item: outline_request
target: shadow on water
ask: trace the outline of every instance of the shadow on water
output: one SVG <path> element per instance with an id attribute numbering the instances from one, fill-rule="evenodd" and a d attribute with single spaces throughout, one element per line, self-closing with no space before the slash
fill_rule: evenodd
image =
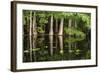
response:
<path id="1" fill-rule="evenodd" d="M 26 43 L 24 40 L 23 60 L 23 62 L 33 62 L 52 61 L 68 60 L 75 60 L 90 59 L 91 57 L 91 52 L 90 54 L 91 49 L 90 49 L 91 47 L 90 40 L 88 40 L 85 38 L 86 39 L 80 38 L 72 38 L 74 37 L 70 36 L 71 37 L 67 36 L 51 35 L 50 35 L 35 35 L 37 36 L 33 36 L 32 39 L 32 47 L 30 50 L 29 45 L 30 43 L 28 42 L 29 40 L 28 36 L 24 36 L 24 39 L 28 41 Z"/>

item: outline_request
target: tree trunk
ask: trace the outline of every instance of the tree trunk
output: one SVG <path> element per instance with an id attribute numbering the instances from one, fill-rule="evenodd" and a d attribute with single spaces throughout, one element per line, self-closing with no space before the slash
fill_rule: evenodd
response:
<path id="1" fill-rule="evenodd" d="M 75 19 L 75 28 L 77 28 L 77 21 Z"/>
<path id="2" fill-rule="evenodd" d="M 77 20 L 75 20 L 75 28 L 77 28 Z M 75 42 L 75 45 L 74 43 L 75 46 L 75 50 L 77 47 L 77 42 Z M 75 37 L 75 36 L 74 35 L 74 37 Z"/>
<path id="3" fill-rule="evenodd" d="M 53 15 L 51 15 L 50 22 L 50 24 L 49 35 L 53 35 Z"/>
<path id="4" fill-rule="evenodd" d="M 32 30 L 33 34 L 33 35 L 37 35 L 36 26 L 36 13 L 34 11 L 33 20 L 33 26 L 32 24 L 33 29 L 32 27 L 33 31 Z"/>
<path id="5" fill-rule="evenodd" d="M 36 24 L 36 12 L 34 12 L 33 19 L 32 32 L 32 41 L 33 39 L 32 44 L 32 49 L 34 50 L 36 47 L 36 41 L 37 37 Z M 36 53 L 37 52 L 33 51 L 34 59 L 35 62 L 36 60 Z"/>
<path id="6" fill-rule="evenodd" d="M 63 35 L 63 28 L 64 18 L 61 18 L 60 27 L 59 26 L 59 31 L 58 35 Z"/>
<path id="7" fill-rule="evenodd" d="M 29 31 L 30 43 L 30 61 L 32 61 L 32 11 L 30 11 L 30 27 Z"/>
<path id="8" fill-rule="evenodd" d="M 56 26 L 55 31 L 57 35 L 58 32 L 58 19 L 56 17 Z"/>
<path id="9" fill-rule="evenodd" d="M 24 34 L 25 36 L 27 36 L 28 39 L 28 42 L 26 42 L 27 43 L 27 47 L 26 47 L 28 51 L 30 47 L 30 29 L 29 28 L 30 28 L 30 23 L 29 22 L 28 16 L 26 17 L 26 25 L 27 25 L 27 28 L 26 29 L 27 29 L 27 33 L 29 33 L 26 35 Z M 29 34 L 29 35 L 28 35 Z"/>
<path id="10" fill-rule="evenodd" d="M 70 19 L 69 18 L 68 26 L 70 29 L 72 25 L 70 24 L 72 24 L 72 20 Z"/>

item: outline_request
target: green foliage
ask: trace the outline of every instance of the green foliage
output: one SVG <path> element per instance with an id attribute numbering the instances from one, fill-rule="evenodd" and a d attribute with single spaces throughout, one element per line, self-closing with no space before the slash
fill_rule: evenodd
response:
<path id="1" fill-rule="evenodd" d="M 37 24 L 38 28 L 37 26 L 37 32 L 40 33 L 45 33 L 45 27 L 48 22 L 48 17 L 47 12 L 44 12 L 40 11 L 39 13 L 38 11 L 36 15 L 38 19 L 37 20 Z"/>
<path id="2" fill-rule="evenodd" d="M 24 51 L 24 53 L 29 53 L 31 51 L 39 51 L 41 49 L 39 48 L 34 48 L 30 50 L 30 49 Z"/>
<path id="3" fill-rule="evenodd" d="M 53 16 L 53 23 L 54 35 L 55 33 L 55 27 L 54 29 L 56 21 L 54 20 L 57 20 L 58 28 L 56 29 L 60 30 L 59 29 L 60 26 L 59 26 L 61 22 L 61 18 L 64 18 L 64 23 L 63 21 L 64 28 L 63 33 L 64 31 L 64 36 L 65 36 L 67 37 L 63 39 L 64 41 L 64 47 L 66 48 L 62 48 L 60 50 L 58 45 L 57 49 L 53 49 L 56 50 L 58 49 L 58 51 L 52 53 L 54 53 L 51 57 L 50 53 L 50 49 L 48 45 L 49 40 L 44 38 L 44 35 L 42 38 L 38 36 L 36 42 L 36 44 L 35 45 L 39 47 L 30 49 L 29 46 L 26 46 L 25 51 L 24 49 L 24 53 L 30 53 L 30 51 L 36 52 L 37 54 L 35 55 L 39 58 L 36 58 L 40 61 L 55 60 L 62 60 L 63 58 L 68 59 L 68 57 L 72 59 L 76 59 L 77 58 L 78 60 L 78 57 L 81 53 L 83 51 L 82 49 L 84 46 L 80 49 L 79 50 L 80 46 L 78 43 L 78 47 L 73 48 L 74 43 L 77 42 L 84 40 L 87 36 L 86 35 L 88 34 L 87 30 L 89 29 L 90 32 L 91 24 L 91 14 L 87 13 L 71 12 L 61 12 L 55 11 L 57 12 L 52 11 L 32 11 L 32 19 L 33 21 L 34 12 L 35 12 L 36 20 L 36 30 L 38 34 L 45 34 L 46 28 L 45 30 L 46 26 L 49 27 L 50 23 L 49 24 L 50 20 L 50 17 Z M 24 34 L 28 34 L 28 37 L 27 38 L 29 39 L 29 34 L 30 30 L 29 32 L 30 26 L 29 28 L 30 22 L 30 14 L 31 10 L 23 10 L 23 18 L 24 32 L 25 30 Z M 84 54 L 86 56 L 82 58 L 84 59 L 88 58 L 87 59 L 91 58 L 90 53 L 91 55 L 91 52 L 87 50 L 86 50 Z M 25 37 L 24 40 L 25 44 L 23 45 L 26 45 L 29 40 L 27 40 Z M 69 23 L 69 19 L 73 20 L 72 21 L 71 24 Z M 54 42 L 55 42 L 55 38 L 54 37 L 53 42 Z M 55 46 L 54 43 L 53 43 L 53 46 Z M 59 31 L 57 31 L 58 34 Z M 69 46 L 68 48 L 68 45 L 71 45 Z M 69 47 L 70 49 L 70 51 L 69 49 L 68 51 Z M 81 55 L 80 58 L 81 60 Z M 69 26 L 70 24 L 70 28 Z M 49 30 L 48 28 L 47 30 Z M 71 48 L 70 47 L 70 46 L 72 47 Z M 28 33 L 25 33 L 26 32 Z"/>
<path id="4" fill-rule="evenodd" d="M 85 33 L 81 31 L 74 28 L 64 28 L 65 34 L 78 36 L 85 37 Z"/>
<path id="5" fill-rule="evenodd" d="M 37 29 L 38 34 L 39 33 L 43 32 L 41 33 L 45 33 L 45 27 L 48 23 L 49 25 L 49 18 L 52 14 L 54 18 L 54 19 L 58 19 L 65 18 L 63 19 L 67 20 L 71 19 L 76 21 L 78 23 L 76 24 L 81 24 L 88 29 L 90 29 L 91 19 L 91 15 L 88 13 L 83 13 L 69 12 L 59 12 L 45 11 L 35 11 L 36 13 L 36 17 L 37 19 L 36 20 L 38 28 Z M 23 24 L 25 25 L 29 25 L 30 19 L 29 21 L 30 14 L 30 10 L 24 10 L 23 13 Z M 70 32 L 71 29 L 67 29 L 66 33 L 67 32 Z M 75 32 L 71 33 L 68 33 L 71 35 Z M 76 31 L 74 31 L 80 33 L 81 34 L 83 33 Z M 78 22 L 81 20 L 81 23 Z M 77 28 L 81 28 L 79 27 L 77 26 Z"/>
<path id="6" fill-rule="evenodd" d="M 76 49 L 75 52 L 76 55 L 79 55 L 81 50 L 80 49 Z"/>
<path id="7" fill-rule="evenodd" d="M 63 40 L 65 41 L 63 42 L 67 43 L 71 43 L 84 40 L 86 38 L 82 37 L 75 37 L 77 38 L 73 37 L 69 37 Z"/>
<path id="8" fill-rule="evenodd" d="M 31 11 L 25 10 L 23 12 L 23 23 L 24 25 L 28 25 L 30 20 L 29 21 L 30 18 L 30 14 L 29 16 L 30 12 Z"/>
<path id="9" fill-rule="evenodd" d="M 39 51 L 41 49 L 39 48 L 33 48 L 32 51 Z"/>
<path id="10" fill-rule="evenodd" d="M 40 17 L 39 24 L 43 24 L 41 25 L 48 23 L 48 22 L 45 18 L 41 18 Z"/>
<path id="11" fill-rule="evenodd" d="M 88 50 L 85 55 L 87 56 L 84 56 L 88 59 L 90 59 L 91 58 L 90 54 L 92 53 Z"/>
<path id="12" fill-rule="evenodd" d="M 82 20 L 84 24 L 83 25 L 88 28 L 90 28 L 91 22 L 91 15 L 89 14 L 85 14 L 79 13 L 78 15 Z"/>
<path id="13" fill-rule="evenodd" d="M 44 33 L 45 32 L 41 27 L 37 27 L 37 32 L 40 33 Z"/>

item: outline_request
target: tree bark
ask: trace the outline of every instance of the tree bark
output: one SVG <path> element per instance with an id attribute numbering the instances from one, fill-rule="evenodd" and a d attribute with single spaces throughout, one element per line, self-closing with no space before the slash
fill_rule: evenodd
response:
<path id="1" fill-rule="evenodd" d="M 53 15 L 51 15 L 50 22 L 50 24 L 49 35 L 53 35 Z"/>
<path id="2" fill-rule="evenodd" d="M 56 17 L 56 26 L 55 31 L 57 35 L 58 32 L 58 19 Z"/>
<path id="3" fill-rule="evenodd" d="M 32 61 L 32 11 L 30 11 L 30 27 L 29 31 L 30 43 L 30 61 Z"/>
<path id="4" fill-rule="evenodd" d="M 77 28 L 77 21 L 75 19 L 75 28 Z M 75 46 L 75 50 L 77 47 L 77 42 L 75 42 L 75 45 L 74 43 Z"/>
<path id="5" fill-rule="evenodd" d="M 36 47 L 36 43 L 37 35 L 36 26 L 37 28 L 36 23 L 36 12 L 34 12 L 33 19 L 32 32 L 32 41 L 33 39 L 32 44 L 32 49 L 35 49 Z M 37 52 L 33 51 L 34 61 L 36 61 L 36 53 Z"/>
<path id="6" fill-rule="evenodd" d="M 60 27 L 59 26 L 59 31 L 58 35 L 63 35 L 63 28 L 64 18 L 61 18 Z"/>
<path id="7" fill-rule="evenodd" d="M 33 26 L 32 30 L 33 28 L 33 35 L 37 35 L 36 26 L 36 12 L 34 12 L 33 19 L 33 23 L 32 28 Z"/>

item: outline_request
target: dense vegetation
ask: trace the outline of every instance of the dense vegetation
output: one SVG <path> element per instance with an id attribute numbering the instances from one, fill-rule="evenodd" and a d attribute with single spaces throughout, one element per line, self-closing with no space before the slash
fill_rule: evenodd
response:
<path id="1" fill-rule="evenodd" d="M 53 49 L 54 45 L 59 45 L 59 49 L 61 50 L 58 50 L 55 52 L 59 51 L 59 53 L 57 53 L 53 56 L 52 56 L 52 60 L 59 60 L 57 59 L 62 58 L 62 53 L 66 59 L 68 54 L 67 53 L 66 55 L 67 51 L 65 52 L 62 50 L 67 50 L 63 48 L 71 49 L 68 51 L 70 52 L 77 55 L 77 54 L 81 53 L 80 47 L 83 51 L 82 47 L 83 48 L 87 51 L 84 53 L 80 55 L 85 55 L 85 59 L 89 59 L 90 57 L 90 52 L 91 32 L 91 15 L 88 13 L 84 13 L 68 12 L 59 12 L 43 11 L 35 11 L 27 10 L 23 10 L 23 23 L 24 31 L 23 29 L 24 37 L 24 52 L 30 52 L 30 61 L 32 61 L 32 53 L 35 52 L 36 52 L 38 53 L 38 57 L 43 55 L 43 50 L 46 53 L 48 53 L 48 49 L 45 48 Z M 51 58 L 48 54 L 45 54 L 45 57 L 42 57 L 38 59 L 43 59 L 43 61 L 50 60 Z M 83 40 L 85 41 L 81 42 L 82 43 L 81 47 L 78 43 L 81 43 L 79 42 Z M 48 46 L 47 42 L 54 43 L 54 42 L 57 44 L 49 44 Z M 48 35 L 49 37 L 44 38 L 46 37 L 43 35 Z M 56 37 L 53 36 L 58 36 L 55 38 L 59 37 L 57 38 L 59 39 L 52 39 Z M 85 44 L 86 41 L 89 44 Z M 42 35 L 42 39 L 40 39 L 41 37 Z M 49 40 L 47 39 L 45 38 L 49 38 Z M 41 52 L 37 52 L 38 50 Z M 62 36 L 62 38 L 60 37 L 59 36 Z M 33 55 L 37 56 L 34 54 L 33 54 Z M 60 53 L 61 55 L 58 54 Z M 63 39 L 64 37 L 64 41 Z M 74 54 L 73 56 L 75 56 Z M 74 57 L 73 59 L 75 59 Z M 57 41 L 58 40 L 60 41 Z M 83 46 L 84 45 L 86 46 Z"/>

